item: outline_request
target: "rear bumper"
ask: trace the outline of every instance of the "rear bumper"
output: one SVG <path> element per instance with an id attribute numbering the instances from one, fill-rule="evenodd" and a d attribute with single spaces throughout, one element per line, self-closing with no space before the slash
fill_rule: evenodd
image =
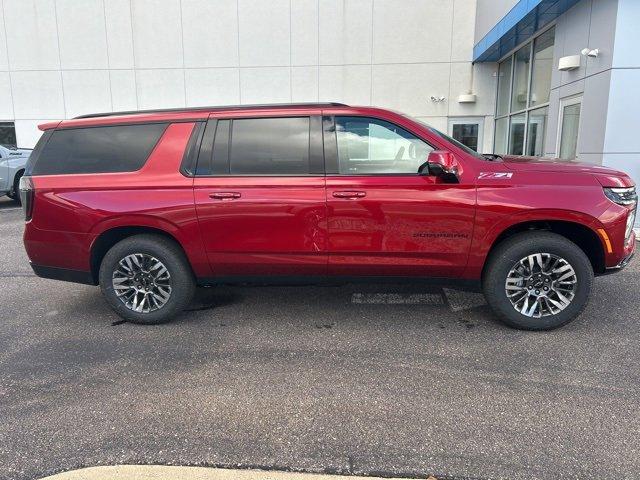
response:
<path id="1" fill-rule="evenodd" d="M 39 277 L 44 278 L 91 285 L 97 285 L 93 278 L 91 272 L 73 270 L 62 268 L 38 265 L 31 263 L 31 266 L 35 274 Z"/>

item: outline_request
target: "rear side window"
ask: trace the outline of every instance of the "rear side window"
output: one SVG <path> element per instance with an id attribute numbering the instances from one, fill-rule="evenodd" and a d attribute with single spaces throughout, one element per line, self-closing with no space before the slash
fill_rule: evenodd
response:
<path id="1" fill-rule="evenodd" d="M 310 173 L 309 151 L 310 147 L 310 117 L 286 117 L 282 118 L 233 119 L 230 144 L 229 169 L 229 174 L 250 175 L 305 175 Z M 214 161 L 218 160 L 214 151 Z"/>
<path id="2" fill-rule="evenodd" d="M 127 172 L 139 170 L 144 164 L 166 128 L 167 124 L 141 124 L 137 125 L 96 127 L 62 130 L 57 130 L 53 132 L 33 167 L 33 175 L 79 174 Z"/>

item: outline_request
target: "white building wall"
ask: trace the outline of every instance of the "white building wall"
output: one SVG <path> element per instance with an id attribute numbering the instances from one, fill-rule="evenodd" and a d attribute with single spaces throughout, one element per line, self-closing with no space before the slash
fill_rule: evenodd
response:
<path id="1" fill-rule="evenodd" d="M 507 15 L 512 8 L 517 4 L 519 0 L 477 0 L 477 14 L 475 26 L 475 43 L 478 43 L 503 17 Z"/>
<path id="2" fill-rule="evenodd" d="M 601 165 L 603 159 L 609 90 L 614 54 L 614 40 L 616 33 L 616 20 L 619 16 L 618 9 L 618 0 L 582 0 L 558 18 L 555 28 L 556 34 L 548 121 L 545 149 L 545 156 L 557 156 L 560 108 L 563 100 L 582 95 L 582 104 L 577 149 L 578 160 Z M 581 59 L 581 66 L 575 70 L 562 72 L 557 69 L 561 56 L 580 55 Z M 600 50 L 597 58 L 582 56 L 581 50 L 587 48 Z"/>
<path id="3" fill-rule="evenodd" d="M 603 164 L 625 171 L 631 175 L 637 185 L 640 185 L 640 137 L 639 133 L 640 119 L 640 56 L 637 51 L 640 44 L 640 30 L 637 23 L 640 18 L 640 3 L 636 0 L 618 0 L 618 12 L 615 33 L 615 42 L 606 120 L 606 129 L 604 144 Z M 637 225 L 640 225 L 640 218 L 637 218 Z"/>
<path id="4" fill-rule="evenodd" d="M 251 103 L 335 101 L 358 105 L 373 105 L 400 110 L 426 120 L 446 132 L 448 116 L 485 116 L 485 150 L 490 150 L 492 136 L 495 86 L 495 65 L 478 65 L 473 76 L 471 63 L 476 13 L 476 0 L 35 0 L 0 0 L 0 121 L 15 120 L 19 147 L 32 147 L 38 137 L 37 123 L 101 111 Z M 457 104 L 457 96 L 471 90 L 479 96 L 476 105 Z M 430 96 L 445 97 L 445 102 L 432 102 Z"/>

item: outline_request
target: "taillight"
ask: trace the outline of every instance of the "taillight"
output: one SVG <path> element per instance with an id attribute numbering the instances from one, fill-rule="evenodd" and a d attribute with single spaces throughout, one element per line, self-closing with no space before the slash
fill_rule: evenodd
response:
<path id="1" fill-rule="evenodd" d="M 33 210 L 34 202 L 34 186 L 32 180 L 30 176 L 22 176 L 19 183 L 19 190 L 20 198 L 25 218 L 25 222 L 31 219 Z"/>

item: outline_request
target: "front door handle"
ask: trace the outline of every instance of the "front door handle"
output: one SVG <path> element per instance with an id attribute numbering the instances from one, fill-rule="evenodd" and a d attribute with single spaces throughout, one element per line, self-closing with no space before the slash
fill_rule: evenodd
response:
<path id="1" fill-rule="evenodd" d="M 334 191 L 333 193 L 333 197 L 349 199 L 362 198 L 366 196 L 366 192 L 362 191 Z"/>
<path id="2" fill-rule="evenodd" d="M 236 199 L 241 197 L 241 194 L 238 192 L 215 192 L 208 195 L 213 199 L 218 199 L 223 200 Z"/>

